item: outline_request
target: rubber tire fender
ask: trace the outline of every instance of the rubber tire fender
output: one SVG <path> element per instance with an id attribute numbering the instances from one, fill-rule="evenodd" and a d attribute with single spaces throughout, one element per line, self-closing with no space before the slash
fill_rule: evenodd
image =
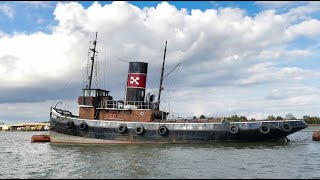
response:
<path id="1" fill-rule="evenodd" d="M 268 134 L 270 131 L 270 127 L 267 125 L 264 124 L 259 127 L 259 132 L 263 134 Z"/>
<path id="2" fill-rule="evenodd" d="M 83 131 L 89 126 L 84 122 L 82 122 L 79 126 L 79 130 L 82 131 Z"/>
<path id="3" fill-rule="evenodd" d="M 167 127 L 163 126 L 160 126 L 158 129 L 158 133 L 162 136 L 166 135 L 168 132 L 168 131 Z"/>
<path id="4" fill-rule="evenodd" d="M 119 125 L 117 129 L 119 133 L 123 134 L 124 133 L 127 131 L 127 126 L 123 124 L 122 124 L 120 125 Z"/>
<path id="5" fill-rule="evenodd" d="M 292 126 L 288 123 L 284 123 L 283 125 L 282 123 L 281 129 L 285 132 L 290 132 L 292 130 Z"/>
<path id="6" fill-rule="evenodd" d="M 236 134 L 239 132 L 239 127 L 237 125 L 233 124 L 231 125 L 230 126 L 229 131 L 231 132 L 229 133 Z"/>
<path id="7" fill-rule="evenodd" d="M 67 129 L 71 129 L 74 124 L 73 121 L 68 121 L 65 126 Z"/>
<path id="8" fill-rule="evenodd" d="M 137 126 L 139 127 L 135 128 L 135 132 L 137 135 L 141 135 L 144 131 L 145 130 L 143 126 Z"/>

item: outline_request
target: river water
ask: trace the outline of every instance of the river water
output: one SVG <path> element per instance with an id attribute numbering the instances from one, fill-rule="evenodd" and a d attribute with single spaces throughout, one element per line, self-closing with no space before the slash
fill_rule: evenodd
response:
<path id="1" fill-rule="evenodd" d="M 320 141 L 312 141 L 312 135 L 314 131 L 320 128 L 320 127 L 309 127 L 301 131 L 288 136 L 290 143 L 282 142 L 233 143 L 197 144 L 173 144 L 115 145 L 68 145 L 45 143 L 31 143 L 31 135 L 47 133 L 45 132 L 23 132 L 19 131 L 11 132 L 0 132 L 0 178 L 46 179 L 55 178 L 66 179 L 75 178 L 79 179 L 83 178 L 128 179 L 179 179 L 200 178 L 204 179 L 219 178 L 230 178 L 234 179 L 253 178 L 261 178 L 320 179 Z"/>

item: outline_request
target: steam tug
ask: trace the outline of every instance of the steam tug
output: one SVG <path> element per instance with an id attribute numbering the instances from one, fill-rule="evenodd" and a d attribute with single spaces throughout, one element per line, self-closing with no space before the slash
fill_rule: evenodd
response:
<path id="1" fill-rule="evenodd" d="M 144 62 L 130 62 L 129 65 L 125 98 L 122 100 L 114 100 L 109 91 L 107 90 L 91 88 L 92 76 L 96 50 L 97 38 L 97 32 L 96 37 L 93 43 L 91 62 L 91 69 L 89 79 L 89 84 L 83 90 L 83 95 L 78 97 L 79 115 L 74 115 L 70 111 L 61 109 L 54 107 L 50 107 L 50 137 L 51 143 L 76 143 L 91 144 L 130 143 L 212 143 L 222 141 L 267 141 L 288 140 L 287 136 L 308 127 L 303 120 L 252 121 L 234 122 L 223 121 L 215 122 L 189 121 L 182 121 L 167 119 L 169 113 L 159 109 L 162 87 L 167 41 L 165 47 L 159 89 L 158 98 L 155 103 L 154 95 L 145 97 L 147 77 L 148 63 Z"/>

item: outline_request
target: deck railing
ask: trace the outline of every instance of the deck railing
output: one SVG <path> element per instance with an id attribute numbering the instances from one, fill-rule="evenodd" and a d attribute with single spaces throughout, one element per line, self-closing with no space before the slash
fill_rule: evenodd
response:
<path id="1" fill-rule="evenodd" d="M 99 106 L 99 108 L 107 108 L 124 109 L 156 109 L 158 105 L 158 103 L 152 102 L 133 101 L 120 101 L 109 100 L 105 101 L 100 101 Z"/>

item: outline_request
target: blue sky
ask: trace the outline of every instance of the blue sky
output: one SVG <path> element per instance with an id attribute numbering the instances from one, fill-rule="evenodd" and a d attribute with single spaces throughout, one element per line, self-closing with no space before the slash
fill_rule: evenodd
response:
<path id="1" fill-rule="evenodd" d="M 5 8 L 1 8 L 0 18 L 0 22 L 1 30 L 6 33 L 10 34 L 15 31 L 20 32 L 30 33 L 38 31 L 43 31 L 50 32 L 50 27 L 57 24 L 54 18 L 53 12 L 56 6 L 57 1 L 49 1 L 45 2 L 37 1 L 33 2 L 15 1 L 0 1 L 0 7 L 8 6 L 10 10 L 5 10 Z M 240 8 L 246 10 L 247 15 L 252 16 L 269 7 L 269 6 L 260 4 L 254 1 L 167 1 L 178 9 L 184 8 L 188 10 L 189 12 L 193 9 L 199 9 L 203 11 L 214 8 L 215 9 L 230 7 L 231 8 Z M 136 6 L 140 8 L 147 7 L 155 7 L 163 1 L 127 1 L 131 4 Z M 81 4 L 82 4 L 85 9 L 92 5 L 95 1 L 76 1 Z M 112 3 L 112 1 L 98 1 L 102 6 L 108 4 Z M 276 9 L 280 12 L 288 11 L 288 8 L 282 7 Z M 291 7 L 295 7 L 301 4 L 305 4 L 305 2 L 304 1 L 288 6 Z M 312 16 L 319 16 L 317 13 Z"/>
<path id="2" fill-rule="evenodd" d="M 308 114 L 319 117 L 320 67 L 319 55 L 320 37 L 320 3 L 309 1 L 155 1 L 129 1 L 125 2 L 99 1 L 42 1 L 0 1 L 0 81 L 3 85 L 0 91 L 0 108 L 7 110 L 0 113 L 0 122 L 39 121 L 46 121 L 48 117 L 48 109 L 59 101 L 65 102 L 61 106 L 77 113 L 76 99 L 81 93 L 82 79 L 89 41 L 93 39 L 95 31 L 98 31 L 101 67 L 100 73 L 105 82 L 99 82 L 108 88 L 118 100 L 123 98 L 123 87 L 127 64 L 117 61 L 115 57 L 129 60 L 143 59 L 149 63 L 148 86 L 150 92 L 156 92 L 159 73 L 157 68 L 160 64 L 164 43 L 168 39 L 168 56 L 167 67 L 172 67 L 181 62 L 178 69 L 171 74 L 167 81 L 167 94 L 163 94 L 163 107 L 173 115 L 186 117 L 203 115 L 210 116 L 239 114 L 252 118 L 263 119 L 269 115 L 282 116 L 291 113 L 299 117 Z M 106 62 L 112 63 L 107 70 L 102 70 L 102 64 Z"/>

